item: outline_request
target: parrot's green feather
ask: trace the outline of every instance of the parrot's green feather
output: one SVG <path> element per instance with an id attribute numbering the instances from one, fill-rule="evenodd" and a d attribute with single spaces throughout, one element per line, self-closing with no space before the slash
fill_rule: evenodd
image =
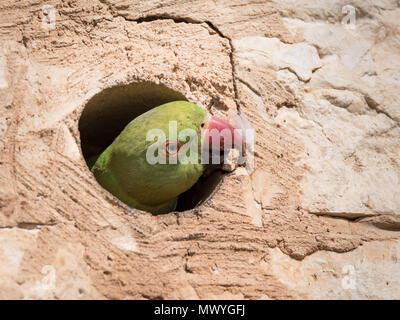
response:
<path id="1" fill-rule="evenodd" d="M 146 158 L 147 149 L 156 141 L 146 141 L 146 135 L 150 129 L 161 129 L 169 141 L 169 121 L 177 121 L 177 134 L 184 129 L 193 129 L 197 134 L 198 153 L 200 152 L 201 144 L 200 126 L 205 116 L 205 110 L 195 104 L 184 101 L 176 101 L 154 108 L 131 121 L 114 141 L 99 157 L 91 170 L 100 184 L 122 201 L 132 207 L 150 212 L 154 214 L 165 213 L 172 211 L 176 208 L 177 197 L 194 185 L 203 172 L 203 167 L 200 162 L 181 164 L 178 159 L 177 164 L 150 164 Z"/>

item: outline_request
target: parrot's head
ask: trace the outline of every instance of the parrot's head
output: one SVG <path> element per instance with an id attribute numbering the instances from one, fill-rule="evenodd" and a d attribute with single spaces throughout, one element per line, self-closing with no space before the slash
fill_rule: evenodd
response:
<path id="1" fill-rule="evenodd" d="M 226 121 L 211 115 L 205 110 L 196 104 L 185 101 L 175 101 L 156 107 L 141 115 L 129 123 L 123 131 L 116 139 L 112 145 L 112 151 L 110 155 L 110 163 L 112 171 L 115 177 L 128 193 L 135 196 L 135 199 L 144 205 L 158 205 L 175 198 L 193 186 L 204 172 L 205 165 L 202 160 L 202 153 L 205 148 L 209 148 L 209 153 L 219 152 L 227 148 L 231 148 L 242 144 L 240 134 Z M 215 134 L 221 132 L 225 133 L 222 135 Z"/>

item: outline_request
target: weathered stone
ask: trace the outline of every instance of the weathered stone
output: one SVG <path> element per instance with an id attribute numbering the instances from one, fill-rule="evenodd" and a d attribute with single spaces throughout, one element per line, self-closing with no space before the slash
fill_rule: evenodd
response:
<path id="1" fill-rule="evenodd" d="M 247 59 L 248 63 L 263 69 L 270 68 L 275 70 L 288 69 L 296 74 L 300 80 L 305 81 L 310 80 L 312 72 L 321 66 L 317 50 L 313 47 L 307 44 L 303 43 L 288 45 L 283 43 L 278 39 L 274 38 L 256 37 L 249 37 L 233 41 L 234 48 L 237 52 L 236 54 L 241 64 L 244 64 Z"/>
<path id="2" fill-rule="evenodd" d="M 80 0 L 58 4 L 54 29 L 43 24 L 42 4 L 38 2 L 3 0 L 0 8 L 0 299 L 86 299 L 90 298 L 137 299 L 226 299 L 239 298 L 254 299 L 323 298 L 378 299 L 399 298 L 398 268 L 400 229 L 400 107 L 399 9 L 396 1 L 352 1 L 356 11 L 355 26 L 342 23 L 344 1 L 313 0 L 261 2 L 249 0 L 237 1 L 160 1 L 125 2 L 106 0 L 94 3 Z M 209 200 L 195 210 L 156 216 L 129 208 L 100 187 L 86 165 L 83 155 L 84 135 L 79 123 L 88 100 L 100 96 L 87 124 L 93 136 L 103 136 L 126 119 L 140 103 L 131 100 L 137 84 L 144 100 L 184 97 L 227 119 L 240 112 L 247 126 L 255 129 L 254 146 L 248 147 L 250 163 L 226 175 Z M 109 93 L 113 98 L 105 104 Z"/>

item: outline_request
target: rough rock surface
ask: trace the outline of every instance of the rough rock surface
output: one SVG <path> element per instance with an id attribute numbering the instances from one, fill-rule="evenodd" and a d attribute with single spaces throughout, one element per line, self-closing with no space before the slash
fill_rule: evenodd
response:
<path id="1" fill-rule="evenodd" d="M 293 1 L 212 1 L 196 0 L 185 3 L 176 0 L 135 2 L 114 0 L 18 1 L 2 0 L 0 7 L 0 298 L 117 298 L 121 299 L 188 298 L 240 298 L 263 299 L 308 298 L 400 298 L 400 183 L 400 9 L 398 1 L 323 1 L 311 0 Z M 155 216 L 128 208 L 100 187 L 86 166 L 82 153 L 79 120 L 87 102 L 104 89 L 143 81 L 163 85 L 223 117 L 231 117 L 240 109 L 255 129 L 254 170 L 250 175 L 243 167 L 226 175 L 210 200 L 194 210 Z M 355 9 L 355 25 L 341 24 L 346 15 L 341 8 L 351 4 Z M 46 4 L 56 8 L 55 29 L 45 25 L 50 13 L 41 10 Z"/>

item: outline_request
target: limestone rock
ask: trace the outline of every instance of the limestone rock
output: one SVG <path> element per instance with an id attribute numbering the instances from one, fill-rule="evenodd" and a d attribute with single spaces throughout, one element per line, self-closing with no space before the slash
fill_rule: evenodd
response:
<path id="1" fill-rule="evenodd" d="M 288 69 L 296 74 L 300 80 L 305 81 L 310 80 L 312 72 L 322 66 L 316 48 L 307 44 L 303 43 L 288 45 L 283 43 L 278 39 L 274 38 L 256 37 L 249 37 L 233 41 L 234 48 L 237 50 L 237 56 L 243 64 L 245 59 L 259 68 L 271 68 L 277 70 Z"/>
<path id="2" fill-rule="evenodd" d="M 232 1 L 133 1 L 106 0 L 91 2 L 81 0 L 62 2 L 45 10 L 56 10 L 55 21 L 43 14 L 43 2 L 3 0 L 0 5 L 0 298 L 31 299 L 229 299 L 234 298 L 257 299 L 378 299 L 399 298 L 400 181 L 400 12 L 397 1 L 352 0 L 356 20 L 347 19 L 350 9 L 345 1 L 290 0 L 263 2 L 250 0 Z M 94 150 L 141 108 L 180 98 L 196 102 L 214 114 L 227 119 L 240 113 L 255 131 L 250 167 L 239 167 L 203 189 L 210 197 L 197 208 L 156 216 L 129 208 L 99 186 L 84 161 L 87 144 Z"/>

